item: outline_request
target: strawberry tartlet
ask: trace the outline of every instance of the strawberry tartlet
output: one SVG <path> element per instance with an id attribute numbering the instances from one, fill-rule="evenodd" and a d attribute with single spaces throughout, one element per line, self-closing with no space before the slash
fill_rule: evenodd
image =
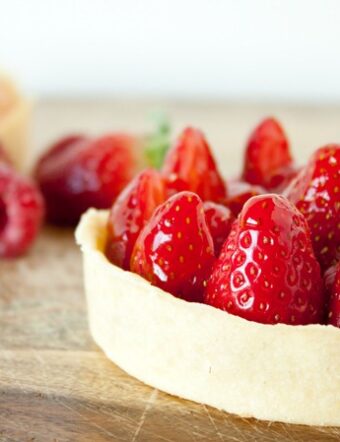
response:
<path id="1" fill-rule="evenodd" d="M 242 416 L 274 421 L 311 425 L 340 426 L 340 291 L 340 145 L 331 144 L 318 149 L 303 168 L 297 167 L 293 160 L 287 137 L 281 125 L 274 118 L 267 118 L 254 129 L 246 146 L 243 171 L 238 179 L 225 183 L 204 134 L 195 128 L 186 128 L 167 153 L 160 170 L 148 169 L 140 172 L 122 191 L 109 210 L 90 209 L 82 217 L 76 231 L 76 238 L 83 252 L 85 287 L 91 332 L 94 339 L 110 359 L 128 373 L 149 385 L 171 394 Z"/>

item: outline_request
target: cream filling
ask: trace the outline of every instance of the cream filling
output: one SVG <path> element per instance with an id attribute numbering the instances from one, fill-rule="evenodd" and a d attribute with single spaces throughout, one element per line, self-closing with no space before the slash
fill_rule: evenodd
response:
<path id="1" fill-rule="evenodd" d="M 186 302 L 152 286 L 138 275 L 124 271 L 110 263 L 103 253 L 108 212 L 90 209 L 82 218 L 76 232 L 76 239 L 83 252 L 85 287 L 90 328 L 93 338 L 111 360 L 128 373 L 147 384 L 168 393 L 245 417 L 253 417 L 265 420 L 314 425 L 340 426 L 340 330 L 332 326 L 314 325 L 303 326 L 275 325 L 264 325 L 242 319 L 207 305 Z"/>

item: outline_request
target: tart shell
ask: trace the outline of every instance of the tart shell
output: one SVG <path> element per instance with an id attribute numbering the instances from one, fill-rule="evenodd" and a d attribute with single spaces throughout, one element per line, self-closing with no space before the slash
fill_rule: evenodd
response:
<path id="1" fill-rule="evenodd" d="M 76 232 L 76 238 L 83 252 L 84 274 L 90 328 L 93 338 L 111 360 L 128 373 L 146 384 L 171 394 L 245 417 L 253 417 L 265 420 L 311 425 L 340 426 L 340 329 L 322 325 L 292 326 L 282 324 L 266 325 L 248 321 L 204 304 L 190 303 L 177 298 L 150 284 L 138 275 L 123 270 L 111 264 L 106 258 L 103 252 L 106 236 L 106 225 L 108 212 L 90 209 L 82 218 Z"/>

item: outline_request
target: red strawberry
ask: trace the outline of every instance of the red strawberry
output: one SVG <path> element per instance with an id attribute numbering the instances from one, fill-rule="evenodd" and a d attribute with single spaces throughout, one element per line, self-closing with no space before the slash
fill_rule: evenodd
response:
<path id="1" fill-rule="evenodd" d="M 75 135 L 63 139 L 51 147 L 49 151 L 42 156 L 36 167 L 35 175 L 46 201 L 48 219 L 52 222 L 58 224 L 75 224 L 83 212 L 89 207 L 104 208 L 110 207 L 117 196 L 135 174 L 137 165 L 135 149 L 136 141 L 134 137 L 123 134 L 113 134 L 94 139 L 88 137 Z"/>
<path id="2" fill-rule="evenodd" d="M 153 284 L 169 292 L 178 297 L 191 301 L 202 302 L 203 292 L 214 258 L 214 250 L 213 241 L 206 223 L 202 201 L 197 195 L 191 192 L 180 192 L 169 199 L 159 207 L 141 232 L 136 242 L 131 259 L 131 270 L 147 279 Z"/>
<path id="3" fill-rule="evenodd" d="M 218 256 L 220 252 L 222 246 L 229 234 L 231 229 L 232 223 L 234 221 L 234 217 L 231 211 L 223 205 L 208 201 L 203 203 L 204 211 L 206 219 L 207 224 L 213 239 L 214 244 L 215 256 Z"/>
<path id="4" fill-rule="evenodd" d="M 44 202 L 42 196 L 36 186 L 28 179 L 21 176 L 10 167 L 0 162 L 0 257 L 16 257 L 26 252 L 35 239 L 40 229 L 43 220 L 44 212 Z"/>
<path id="5" fill-rule="evenodd" d="M 292 158 L 290 153 L 288 140 L 280 124 L 273 118 L 267 118 L 259 124 L 251 134 L 247 144 L 244 162 L 243 179 L 251 184 L 260 185 L 269 190 L 281 183 L 278 178 L 274 178 L 274 183 L 271 183 L 272 177 L 278 174 L 282 176 L 282 180 L 286 179 L 285 173 L 285 168 L 292 165 Z M 290 176 L 291 172 L 288 167 L 286 171 Z"/>
<path id="6" fill-rule="evenodd" d="M 247 201 L 234 225 L 215 265 L 205 293 L 205 302 L 228 312 L 253 321 L 272 324 L 276 323 L 297 324 L 319 323 L 323 320 L 324 304 L 324 296 L 320 268 L 313 253 L 308 226 L 305 219 L 293 205 L 283 196 L 273 195 L 264 195 L 254 197 Z"/>
<path id="7" fill-rule="evenodd" d="M 142 228 L 149 219 L 157 206 L 163 203 L 165 199 L 165 190 L 163 181 L 160 174 L 152 169 L 149 169 L 142 172 L 129 183 L 121 193 L 113 205 L 110 212 L 108 223 L 108 235 L 106 247 L 106 254 L 110 261 L 119 266 L 127 270 L 129 270 L 131 254 L 136 240 Z"/>
<path id="8" fill-rule="evenodd" d="M 269 189 L 273 192 L 278 193 L 282 193 L 285 189 L 292 181 L 298 174 L 301 169 L 295 165 L 291 165 L 285 166 L 276 170 L 269 176 L 267 184 L 267 189 Z"/>
<path id="9" fill-rule="evenodd" d="M 170 195 L 186 190 L 197 193 L 204 201 L 209 200 L 209 201 L 220 202 L 226 197 L 226 186 L 218 171 L 217 167 L 209 146 L 202 132 L 194 128 L 188 127 L 183 132 L 173 147 L 168 152 L 163 167 L 163 172 Z"/>
<path id="10" fill-rule="evenodd" d="M 329 295 L 328 316 L 328 324 L 330 324 L 340 328 L 340 261 L 335 265 L 333 266 L 325 272 L 325 286 Z"/>
<path id="11" fill-rule="evenodd" d="M 246 182 L 237 180 L 231 180 L 228 185 L 228 197 L 225 202 L 225 204 L 233 213 L 236 217 L 241 211 L 243 207 L 247 200 L 254 196 L 266 193 L 265 189 L 259 186 L 253 186 Z"/>
<path id="12" fill-rule="evenodd" d="M 330 144 L 317 150 L 313 155 L 306 166 L 302 170 L 286 191 L 285 193 L 288 198 L 304 215 L 309 225 L 315 253 L 319 261 L 321 266 L 324 270 L 328 268 L 336 262 L 340 260 L 340 145 L 334 145 Z"/>
<path id="13" fill-rule="evenodd" d="M 59 155 L 65 155 L 70 153 L 74 149 L 74 145 L 79 141 L 90 140 L 90 137 L 86 136 L 82 134 L 70 134 L 60 139 L 50 146 L 48 150 L 42 154 L 38 160 L 36 168 L 39 169 L 42 167 L 48 167 L 51 163 L 54 158 L 57 162 Z"/>

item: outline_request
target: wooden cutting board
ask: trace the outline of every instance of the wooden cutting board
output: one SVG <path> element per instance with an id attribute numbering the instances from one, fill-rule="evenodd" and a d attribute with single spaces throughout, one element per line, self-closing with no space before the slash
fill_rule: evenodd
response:
<path id="1" fill-rule="evenodd" d="M 74 243 L 73 231 L 50 228 L 45 229 L 29 255 L 17 261 L 0 262 L 0 441 L 90 441 L 269 441 L 340 441 L 340 428 L 319 428 L 262 422 L 251 419 L 242 419 L 206 406 L 175 398 L 147 386 L 132 378 L 106 359 L 93 342 L 88 332 L 85 302 L 83 292 L 80 253 Z M 154 106 L 129 103 L 121 115 L 120 104 L 46 103 L 39 106 L 36 118 L 36 128 L 44 128 L 42 134 L 36 129 L 35 138 L 39 147 L 50 137 L 67 129 L 70 120 L 74 127 L 88 127 L 93 130 L 107 128 L 115 119 L 128 122 L 127 127 L 137 124 L 137 115 Z M 236 135 L 235 124 L 240 128 L 269 111 L 266 107 L 239 108 L 235 107 L 175 105 L 170 109 L 178 117 L 178 125 L 196 118 L 196 124 L 207 125 L 213 128 L 216 123 L 214 117 L 221 123 L 223 115 Z M 315 115 L 309 109 L 281 110 L 288 118 L 296 113 L 306 125 L 307 115 Z M 220 128 L 216 137 L 228 143 L 228 133 L 222 134 Z M 307 140 L 300 136 L 301 145 Z"/>

